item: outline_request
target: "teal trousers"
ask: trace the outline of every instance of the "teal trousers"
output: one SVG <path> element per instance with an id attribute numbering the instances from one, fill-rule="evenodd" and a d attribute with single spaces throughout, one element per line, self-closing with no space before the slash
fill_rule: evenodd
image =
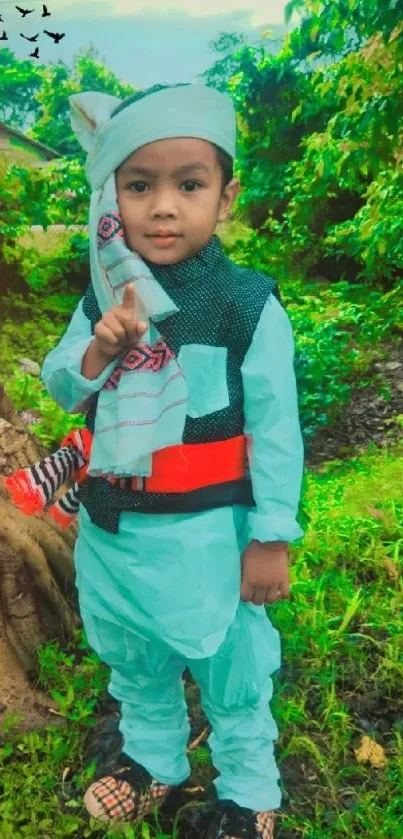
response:
<path id="1" fill-rule="evenodd" d="M 214 781 L 219 799 L 231 799 L 240 805 L 259 811 L 278 808 L 281 803 L 281 794 L 278 782 L 279 776 L 273 753 L 273 742 L 279 734 L 268 704 L 272 695 L 272 674 L 280 667 L 281 655 L 279 634 L 268 619 L 264 607 L 240 601 L 235 617 L 222 643 L 214 655 L 206 658 L 187 659 L 179 655 L 164 642 L 145 638 L 84 609 L 82 615 L 85 631 L 90 645 L 111 669 L 109 693 L 121 703 L 121 730 L 124 752 L 145 767 L 153 777 L 166 784 L 178 785 L 188 778 L 190 769 L 186 751 L 190 732 L 182 676 L 184 669 L 188 667 L 200 688 L 202 707 L 212 727 L 212 733 L 209 739 L 213 763 L 220 776 Z"/>

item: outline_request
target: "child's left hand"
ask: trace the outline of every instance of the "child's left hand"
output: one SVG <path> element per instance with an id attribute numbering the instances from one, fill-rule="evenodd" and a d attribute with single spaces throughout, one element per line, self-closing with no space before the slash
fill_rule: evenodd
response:
<path id="1" fill-rule="evenodd" d="M 290 590 L 288 568 L 288 556 L 287 543 L 261 543 L 254 540 L 248 546 L 242 556 L 242 576 L 241 599 L 246 602 L 251 601 L 256 605 L 261 605 L 265 603 L 271 603 L 279 599 L 289 598 Z"/>

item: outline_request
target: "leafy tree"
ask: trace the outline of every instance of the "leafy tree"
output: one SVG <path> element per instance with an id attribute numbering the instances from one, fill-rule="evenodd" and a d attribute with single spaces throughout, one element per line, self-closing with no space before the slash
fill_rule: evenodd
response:
<path id="1" fill-rule="evenodd" d="M 290 0 L 285 9 L 285 18 L 288 23 L 296 12 L 300 18 L 300 25 L 291 32 L 288 39 L 292 51 L 296 57 L 304 58 L 313 53 L 316 55 L 337 57 L 360 48 L 376 33 L 381 33 L 386 44 L 394 29 L 403 18 L 403 0 Z"/>
<path id="2" fill-rule="evenodd" d="M 268 261 L 273 254 L 311 273 L 325 273 L 327 277 L 393 281 L 402 269 L 401 156 L 402 116 L 399 108 L 402 92 L 401 55 L 403 39 L 402 2 L 379 0 L 291 0 L 286 14 L 299 13 L 300 23 L 286 37 L 278 54 L 268 54 L 264 43 L 253 45 L 243 35 L 224 33 L 212 44 L 219 58 L 202 76 L 202 81 L 232 96 L 238 113 L 238 148 L 236 172 L 244 186 L 236 206 L 236 217 L 258 232 L 259 247 L 254 247 L 253 256 Z M 51 166 L 52 178 L 46 180 L 41 173 L 18 173 L 25 205 L 19 210 L 15 199 L 15 172 L 4 191 L 8 211 L 3 228 L 9 236 L 25 223 L 85 223 L 88 193 L 83 170 L 84 154 L 70 130 L 68 95 L 83 89 L 101 90 L 125 98 L 134 90 L 117 79 L 92 48 L 79 53 L 72 71 L 61 62 L 41 70 L 42 85 L 35 98 L 41 110 L 30 135 L 60 151 L 65 157 Z M 40 264 L 37 270 L 25 259 L 27 281 L 38 287 L 53 271 L 60 277 L 60 266 Z M 80 241 L 80 255 L 85 258 L 85 241 Z"/>
<path id="3" fill-rule="evenodd" d="M 42 84 L 42 70 L 41 65 L 36 65 L 30 60 L 17 60 L 13 52 L 4 47 L 0 51 L 0 120 L 20 130 L 24 130 L 29 123 L 38 118 L 40 111 L 40 105 L 36 98 Z"/>
<path id="4" fill-rule="evenodd" d="M 243 48 L 249 46 L 246 37 L 240 34 L 232 33 L 221 33 L 218 39 L 211 41 L 208 45 L 220 58 L 214 62 L 212 66 L 200 74 L 201 83 L 213 87 L 219 91 L 224 93 L 228 92 L 228 86 L 231 79 L 238 70 L 239 59 L 243 52 Z"/>
<path id="5" fill-rule="evenodd" d="M 41 108 L 41 114 L 29 134 L 33 138 L 48 145 L 60 153 L 70 158 L 76 157 L 82 161 L 85 159 L 85 153 L 81 148 L 72 131 L 70 121 L 68 96 L 86 90 L 93 90 L 124 98 L 133 94 L 135 90 L 131 85 L 121 82 L 112 71 L 107 68 L 99 59 L 99 54 L 92 46 L 79 52 L 72 71 L 63 61 L 48 66 L 43 72 L 41 88 L 37 94 L 37 101 Z"/>
<path id="6" fill-rule="evenodd" d="M 392 279 L 400 274 L 403 264 L 402 246 L 403 230 L 402 201 L 401 147 L 399 139 L 402 135 L 403 123 L 400 105 L 403 89 L 399 57 L 400 44 L 397 31 L 386 43 L 381 34 L 373 36 L 364 47 L 347 55 L 325 71 L 319 69 L 312 79 L 319 96 L 326 100 L 329 91 L 337 92 L 338 106 L 322 132 L 315 132 L 303 139 L 304 154 L 301 162 L 292 167 L 292 194 L 286 214 L 286 236 L 298 254 L 311 249 L 313 260 L 327 274 L 332 261 L 338 275 L 342 269 L 353 268 L 358 277 Z"/>
<path id="7" fill-rule="evenodd" d="M 401 60 L 402 26 L 395 23 L 399 13 L 398 4 L 371 4 L 366 19 L 364 4 L 356 0 L 331 2 L 300 1 L 289 4 L 288 13 L 298 8 L 301 12 L 301 24 L 286 37 L 282 49 L 275 57 L 246 44 L 214 65 L 214 78 L 234 99 L 239 116 L 238 171 L 244 186 L 237 203 L 238 215 L 248 224 L 260 231 L 269 246 L 293 257 L 308 270 L 338 279 L 344 275 L 359 278 L 393 280 L 402 269 L 402 214 L 396 211 L 401 202 L 401 154 L 402 118 L 400 105 L 402 90 Z M 343 40 L 332 38 L 339 22 Z"/>

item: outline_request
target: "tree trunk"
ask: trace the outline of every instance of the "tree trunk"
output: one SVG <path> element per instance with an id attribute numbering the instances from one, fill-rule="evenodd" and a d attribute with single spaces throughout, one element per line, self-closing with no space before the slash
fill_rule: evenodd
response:
<path id="1" fill-rule="evenodd" d="M 34 686 L 38 672 L 35 652 L 39 646 L 52 639 L 67 644 L 79 624 L 78 606 L 74 580 L 73 550 L 77 534 L 76 521 L 64 532 L 48 514 L 25 516 L 13 503 L 4 485 L 4 477 L 41 459 L 49 453 L 28 429 L 17 413 L 0 382 L 0 722 L 6 710 L 23 715 L 20 726 L 26 729 L 46 725 L 59 719 L 49 711 L 53 702 Z M 58 491 L 56 498 L 65 493 L 69 486 L 65 485 Z"/>

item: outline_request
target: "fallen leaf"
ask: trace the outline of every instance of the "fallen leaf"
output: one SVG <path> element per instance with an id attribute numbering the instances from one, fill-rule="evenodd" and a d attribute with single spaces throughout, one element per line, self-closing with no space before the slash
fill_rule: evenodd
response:
<path id="1" fill-rule="evenodd" d="M 66 715 L 52 708 L 53 707 L 48 707 L 47 709 L 50 713 L 63 717 L 67 716 Z"/>
<path id="2" fill-rule="evenodd" d="M 377 509 L 371 506 L 367 505 L 366 508 L 367 510 L 373 517 L 378 518 L 383 518 L 384 514 L 382 510 Z"/>
<path id="3" fill-rule="evenodd" d="M 396 564 L 390 559 L 389 558 L 385 558 L 384 560 L 384 564 L 391 579 L 395 581 L 399 580 L 398 579 L 398 572 Z"/>
<path id="4" fill-rule="evenodd" d="M 384 767 L 387 761 L 383 747 L 378 744 L 365 734 L 361 740 L 361 746 L 357 749 L 354 750 L 356 759 L 359 763 L 368 762 L 373 766 L 378 767 Z"/>
<path id="5" fill-rule="evenodd" d="M 18 359 L 21 369 L 25 372 L 29 373 L 34 376 L 39 377 L 40 375 L 41 369 L 38 363 L 28 358 L 22 358 Z"/>

